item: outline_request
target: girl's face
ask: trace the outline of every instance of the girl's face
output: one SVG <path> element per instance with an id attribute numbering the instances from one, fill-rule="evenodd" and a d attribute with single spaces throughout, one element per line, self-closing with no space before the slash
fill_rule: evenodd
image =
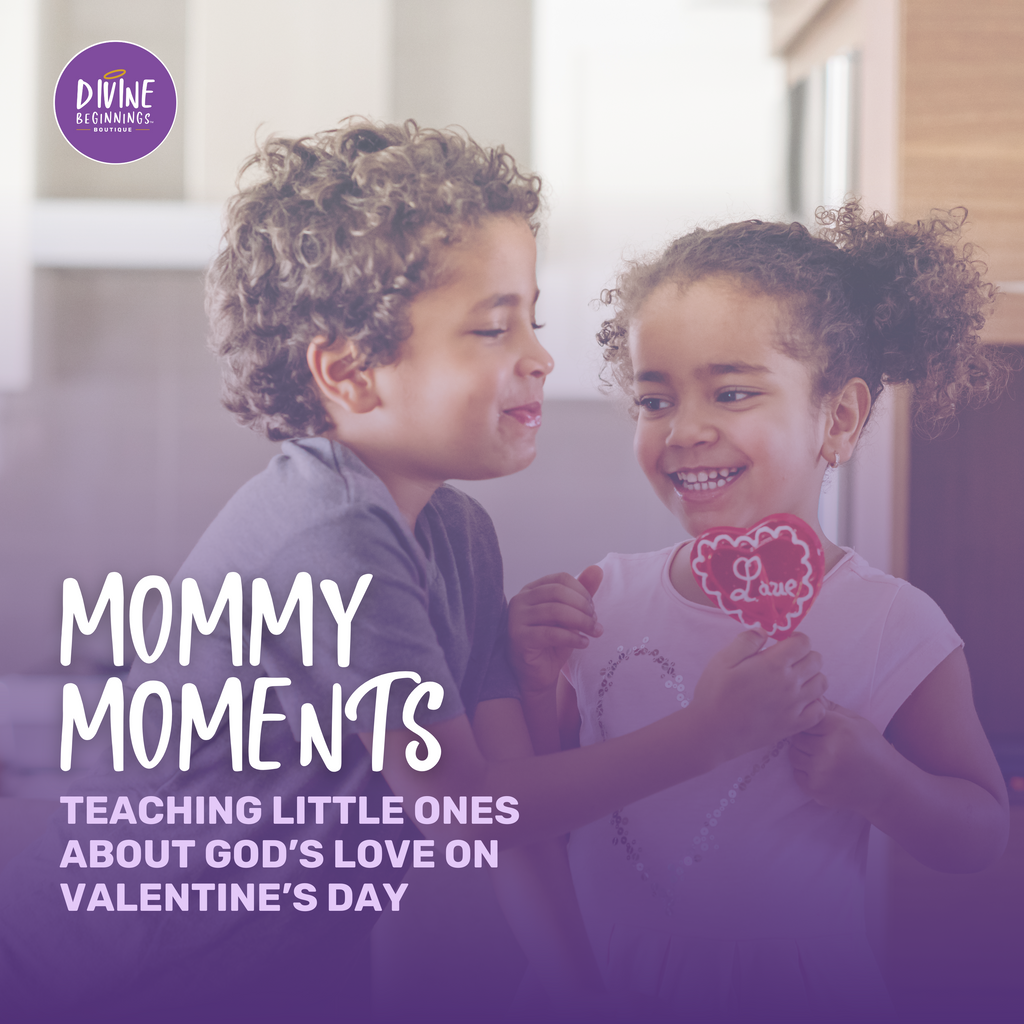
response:
<path id="1" fill-rule="evenodd" d="M 639 462 L 658 495 L 692 536 L 716 526 L 747 527 L 770 514 L 784 512 L 799 515 L 820 534 L 817 518 L 819 494 L 826 463 L 823 451 L 828 413 L 813 402 L 810 367 L 782 352 L 779 342 L 789 327 L 785 309 L 774 299 L 746 290 L 736 280 L 714 276 L 682 289 L 671 281 L 652 291 L 629 326 L 638 419 L 634 448 Z"/>

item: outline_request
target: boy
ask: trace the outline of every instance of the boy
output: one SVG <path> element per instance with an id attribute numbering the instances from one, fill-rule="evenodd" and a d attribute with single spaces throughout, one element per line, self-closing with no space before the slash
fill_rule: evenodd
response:
<path id="1" fill-rule="evenodd" d="M 439 852 L 452 837 L 501 841 L 501 848 L 545 838 L 705 769 L 737 751 L 797 731 L 820 717 L 818 660 L 800 639 L 751 658 L 764 641 L 746 633 L 706 675 L 705 699 L 684 715 L 589 749 L 534 759 L 503 642 L 505 610 L 497 542 L 484 510 L 443 482 L 517 472 L 532 460 L 549 357 L 535 337 L 535 241 L 540 185 L 501 150 L 485 150 L 455 133 L 353 122 L 310 140 L 271 140 L 246 168 L 260 174 L 229 206 L 226 243 L 210 274 L 209 303 L 216 348 L 226 367 L 226 404 L 244 421 L 285 445 L 266 471 L 240 490 L 203 536 L 170 589 L 194 579 L 208 612 L 232 573 L 239 573 L 244 597 L 265 585 L 276 616 L 296 597 L 294 622 L 240 662 L 225 613 L 210 637 L 194 637 L 191 663 L 177 652 L 133 669 L 127 690 L 160 679 L 177 699 L 193 683 L 208 717 L 230 679 L 238 679 L 250 708 L 249 771 L 235 775 L 230 727 L 191 750 L 187 774 L 171 758 L 116 785 L 131 807 L 158 793 L 168 816 L 144 832 L 158 861 L 161 841 L 194 842 L 193 855 L 145 874 L 145 879 L 189 887 L 190 910 L 146 915 L 67 912 L 60 896 L 43 910 L 67 966 L 55 982 L 50 960 L 13 928 L 0 937 L 0 974 L 18 977 L 26 1012 L 42 991 L 58 1006 L 137 1015 L 141 1000 L 148 1020 L 181 1016 L 258 1020 L 343 1008 L 343 1020 L 359 1019 L 353 1000 L 366 969 L 359 950 L 379 908 L 400 909 L 403 872 L 413 863 L 411 826 L 390 822 L 385 797 L 402 796 L 407 823 L 420 798 L 513 796 L 501 824 L 467 824 L 460 830 L 416 815 Z M 261 853 L 254 881 L 279 885 L 264 914 L 212 910 L 222 882 L 243 881 Z M 375 716 L 380 687 L 353 707 L 354 721 L 335 711 L 333 685 L 340 682 L 346 707 L 359 686 L 393 673 L 385 737 Z M 313 750 L 307 703 L 325 727 L 335 713 L 345 734 L 340 770 L 327 771 L 327 740 Z M 703 706 L 742 704 L 745 728 L 724 736 L 701 728 Z M 581 622 L 556 635 L 537 632 L 537 655 L 598 628 L 584 597 Z M 237 813 L 213 829 L 197 810 L 230 793 Z M 131 820 L 105 825 L 102 838 L 118 848 L 141 834 Z M 366 901 L 331 914 L 324 878 Z M 389 851 L 376 868 L 351 854 L 370 839 Z M 231 871 L 200 853 L 214 836 L 231 852 Z M 526 709 L 540 722 L 552 694 L 527 692 Z M 585 984 L 589 965 L 568 955 L 563 969 Z M 316 882 L 315 908 L 284 894 Z M 27 898 L 2 906 L 11 922 L 29 913 Z M 550 878 L 540 877 L 541 902 L 559 903 Z M 258 800 L 260 821 L 237 810 L 244 796 Z M 67 849 L 63 834 L 40 864 Z M 79 881 L 71 862 L 58 880 Z M 564 929 L 578 934 L 570 906 Z M 197 798 L 185 816 L 183 795 Z"/>

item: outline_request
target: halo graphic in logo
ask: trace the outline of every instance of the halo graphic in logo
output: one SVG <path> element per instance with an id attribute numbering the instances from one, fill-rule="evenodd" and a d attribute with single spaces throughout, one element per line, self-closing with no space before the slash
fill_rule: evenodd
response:
<path id="1" fill-rule="evenodd" d="M 68 142 L 83 155 L 97 162 L 115 164 L 134 162 L 154 151 L 165 139 L 174 123 L 177 105 L 174 83 L 164 64 L 153 53 L 141 46 L 125 41 L 106 41 L 87 47 L 70 60 L 59 77 L 54 94 L 54 110 L 57 123 Z"/>

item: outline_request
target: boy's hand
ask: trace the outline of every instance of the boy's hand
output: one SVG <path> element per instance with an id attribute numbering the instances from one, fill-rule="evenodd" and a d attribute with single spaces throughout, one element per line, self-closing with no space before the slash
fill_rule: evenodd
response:
<path id="1" fill-rule="evenodd" d="M 587 636 L 600 637 L 602 629 L 596 618 L 592 597 L 600 584 L 603 574 L 600 567 L 593 565 L 583 571 L 578 579 L 565 572 L 544 577 L 525 586 L 509 603 L 509 631 L 511 660 L 524 690 L 550 690 L 556 684 L 559 673 L 572 650 L 585 648 L 588 643 Z"/>
<path id="2" fill-rule="evenodd" d="M 817 724 L 791 737 L 789 755 L 797 783 L 810 796 L 825 807 L 843 807 L 856 810 L 870 818 L 873 807 L 884 793 L 890 773 L 894 750 L 885 738 L 870 722 L 851 711 L 830 701 L 825 701 L 827 710 Z"/>
<path id="3" fill-rule="evenodd" d="M 823 717 L 826 711 L 821 699 L 828 682 L 820 672 L 821 656 L 810 649 L 810 642 L 804 634 L 796 633 L 765 650 L 761 650 L 767 638 L 761 631 L 750 630 L 743 633 L 710 660 L 696 686 L 689 710 L 705 719 L 704 729 L 716 761 L 724 761 L 775 742 L 794 733 L 813 728 Z"/>

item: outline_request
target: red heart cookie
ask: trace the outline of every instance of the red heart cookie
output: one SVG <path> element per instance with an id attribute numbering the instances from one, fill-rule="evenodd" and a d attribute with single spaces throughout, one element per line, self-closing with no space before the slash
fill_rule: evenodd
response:
<path id="1" fill-rule="evenodd" d="M 725 527 L 708 530 L 695 539 L 690 554 L 691 567 L 702 588 L 725 612 L 751 628 L 759 626 L 773 639 L 783 639 L 795 630 L 816 599 L 824 577 L 824 556 L 819 538 L 805 521 L 792 514 L 777 514 L 764 518 L 747 530 Z"/>

